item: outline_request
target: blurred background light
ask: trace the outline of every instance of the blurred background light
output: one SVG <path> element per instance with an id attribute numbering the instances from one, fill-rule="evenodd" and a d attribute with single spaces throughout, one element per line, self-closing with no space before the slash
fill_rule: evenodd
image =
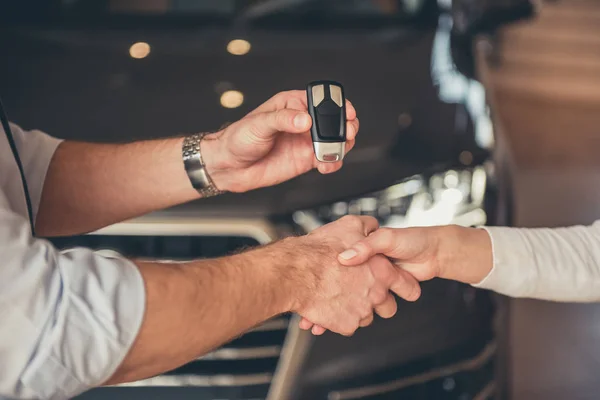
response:
<path id="1" fill-rule="evenodd" d="M 132 58 L 138 59 L 142 59 L 148 56 L 150 52 L 151 49 L 149 44 L 145 42 L 137 42 L 130 46 L 129 53 Z"/>
<path id="2" fill-rule="evenodd" d="M 412 123 L 412 115 L 406 112 L 404 112 L 399 115 L 398 120 L 398 124 L 401 129 L 405 129 L 409 127 Z"/>
<path id="3" fill-rule="evenodd" d="M 445 186 L 450 188 L 454 188 L 458 185 L 459 181 L 459 177 L 457 172 L 453 170 L 452 170 L 445 172 L 444 180 L 444 184 Z"/>
<path id="4" fill-rule="evenodd" d="M 244 55 L 248 53 L 249 52 L 251 48 L 251 43 L 246 40 L 240 39 L 236 39 L 230 41 L 227 46 L 227 51 L 231 54 L 241 56 L 239 55 Z"/>
<path id="5" fill-rule="evenodd" d="M 235 108 L 239 107 L 243 104 L 244 100 L 244 95 L 240 91 L 234 90 L 229 90 L 224 92 L 221 96 L 220 101 L 221 105 L 226 108 Z"/>
<path id="6" fill-rule="evenodd" d="M 442 201 L 453 204 L 460 204 L 463 200 L 463 194 L 458 189 L 454 188 L 448 188 L 450 189 L 446 189 L 442 192 L 441 197 Z"/>
<path id="7" fill-rule="evenodd" d="M 470 165 L 473 161 L 473 154 L 469 151 L 465 151 L 462 151 L 459 156 L 459 161 L 464 165 Z"/>

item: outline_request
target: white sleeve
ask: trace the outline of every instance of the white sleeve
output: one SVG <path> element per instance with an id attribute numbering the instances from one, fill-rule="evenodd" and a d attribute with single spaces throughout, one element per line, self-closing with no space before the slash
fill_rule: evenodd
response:
<path id="1" fill-rule="evenodd" d="M 565 228 L 542 228 L 534 229 L 491 227 L 485 227 L 492 240 L 494 263 L 493 269 L 486 278 L 474 286 L 492 290 L 513 297 L 523 297 L 565 302 L 594 302 L 600 300 L 600 220 L 591 226 L 577 226 Z"/>
<path id="2" fill-rule="evenodd" d="M 10 123 L 10 127 L 16 144 L 23 167 L 28 186 L 30 198 L 32 203 L 33 219 L 35 221 L 40 203 L 43 187 L 48 168 L 53 155 L 61 140 L 50 136 L 38 130 L 25 131 L 15 124 Z"/>
<path id="3" fill-rule="evenodd" d="M 48 241 L 32 238 L 25 218 L 0 207 L 0 323 L 0 398 L 21 399 L 68 399 L 88 389 L 102 384 L 114 373 L 130 349 L 141 325 L 145 309 L 145 291 L 143 279 L 136 266 L 128 260 L 118 257 L 104 257 L 90 250 L 81 248 L 59 253 Z"/>

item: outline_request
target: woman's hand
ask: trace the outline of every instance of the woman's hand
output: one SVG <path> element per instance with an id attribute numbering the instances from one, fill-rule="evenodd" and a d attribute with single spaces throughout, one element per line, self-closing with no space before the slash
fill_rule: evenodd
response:
<path id="1" fill-rule="evenodd" d="M 364 263 L 373 257 L 382 255 L 391 260 L 398 270 L 416 280 L 420 282 L 438 277 L 473 284 L 479 282 L 487 276 L 493 267 L 493 259 L 490 239 L 488 233 L 481 229 L 469 228 L 457 226 L 442 226 L 440 227 L 422 227 L 395 229 L 389 228 L 381 228 L 371 233 L 363 239 L 359 240 L 338 256 L 338 262 L 351 268 Z M 322 334 L 326 330 L 319 326 L 304 318 L 299 324 L 302 329 L 312 329 L 313 334 Z"/>

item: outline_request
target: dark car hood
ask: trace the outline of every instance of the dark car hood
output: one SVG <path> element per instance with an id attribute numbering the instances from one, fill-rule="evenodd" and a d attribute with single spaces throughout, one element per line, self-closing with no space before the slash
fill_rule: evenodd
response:
<path id="1" fill-rule="evenodd" d="M 416 31 L 399 30 L 387 37 L 382 34 L 320 34 L 311 38 L 294 33 L 262 34 L 255 38 L 252 52 L 243 57 L 230 56 L 220 47 L 176 48 L 163 36 L 146 60 L 134 60 L 128 57 L 127 48 L 81 39 L 29 34 L 19 31 L 5 35 L 1 43 L 7 55 L 0 78 L 0 87 L 11 119 L 27 128 L 39 128 L 61 138 L 98 141 L 125 141 L 216 129 L 225 122 L 236 120 L 278 91 L 304 87 L 307 82 L 319 79 L 334 79 L 344 84 L 347 96 L 358 110 L 361 128 L 356 147 L 348 155 L 341 171 L 325 177 L 314 171 L 284 184 L 243 194 L 230 194 L 191 203 L 174 209 L 217 215 L 222 214 L 270 215 L 281 214 L 382 188 L 396 181 L 436 166 L 456 164 L 460 153 L 466 150 L 479 155 L 471 133 L 471 126 L 463 106 L 441 102 L 431 79 L 431 57 L 435 28 Z M 246 100 L 244 106 L 234 111 L 220 107 L 215 87 L 224 83 L 244 92 Z M 214 42 L 226 36 L 215 34 L 203 39 Z M 170 42 L 178 43 L 176 34 Z"/>

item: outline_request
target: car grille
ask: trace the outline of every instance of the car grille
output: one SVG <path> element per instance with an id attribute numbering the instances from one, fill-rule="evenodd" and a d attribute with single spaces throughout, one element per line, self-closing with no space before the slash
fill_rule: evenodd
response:
<path id="1" fill-rule="evenodd" d="M 216 350 L 196 360 L 163 375 L 136 382 L 126 384 L 120 386 L 133 387 L 141 387 L 155 386 L 172 387 L 191 386 L 205 389 L 201 392 L 208 398 L 214 398 L 257 399 L 266 397 L 277 367 L 285 338 L 289 321 L 289 317 L 280 317 L 264 324 Z"/>
<path id="2" fill-rule="evenodd" d="M 208 354 L 165 374 L 147 379 L 117 386 L 120 392 L 116 393 L 114 387 L 107 389 L 97 389 L 95 391 L 112 390 L 110 398 L 127 398 L 133 395 L 130 391 L 150 387 L 194 387 L 194 399 L 266 399 L 276 371 L 287 334 L 290 316 L 286 315 L 266 322 L 236 339 Z M 185 235 L 164 234 L 164 224 L 147 226 L 161 227 L 159 232 L 149 229 L 139 229 L 145 225 L 133 225 L 115 226 L 94 234 L 50 239 L 57 248 L 68 248 L 81 246 L 104 252 L 117 252 L 131 258 L 181 261 L 200 258 L 218 257 L 266 242 L 269 235 L 249 235 L 243 232 L 224 235 L 192 234 L 189 225 L 182 225 L 180 229 L 171 227 L 168 232 L 186 232 Z"/>
<path id="3" fill-rule="evenodd" d="M 441 354 L 378 372 L 357 381 L 347 382 L 328 392 L 326 398 L 330 400 L 350 400 L 361 399 L 365 400 L 420 399 L 457 400 L 486 400 L 495 394 L 494 367 L 494 361 L 497 348 L 495 341 L 485 343 L 470 343 Z M 470 354 L 468 358 L 464 358 L 466 354 Z"/>

